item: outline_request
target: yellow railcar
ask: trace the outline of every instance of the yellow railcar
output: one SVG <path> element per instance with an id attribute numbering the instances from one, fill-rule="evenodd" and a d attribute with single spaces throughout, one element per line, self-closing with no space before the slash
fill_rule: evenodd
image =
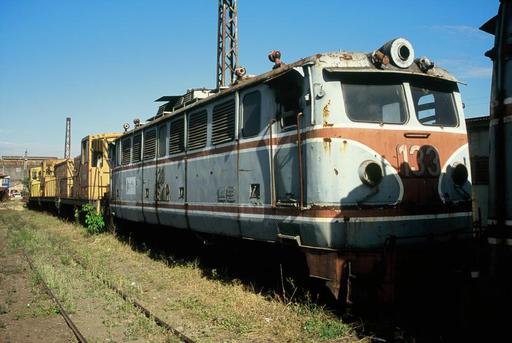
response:
<path id="1" fill-rule="evenodd" d="M 77 199 L 85 199 L 91 201 L 101 200 L 109 190 L 110 176 L 110 169 L 108 153 L 110 143 L 122 134 L 116 133 L 106 133 L 102 134 L 90 135 L 83 138 L 81 142 L 81 155 L 75 161 L 74 197 Z"/>
<path id="2" fill-rule="evenodd" d="M 55 165 L 55 169 L 56 185 L 57 187 L 56 192 L 56 196 L 60 198 L 72 198 L 73 196 L 74 173 L 75 173 L 74 163 L 72 159 L 67 159 L 61 162 L 60 162 Z"/>
<path id="3" fill-rule="evenodd" d="M 57 193 L 57 179 L 55 173 L 55 168 L 56 164 L 60 163 L 64 160 L 58 159 L 60 160 L 44 160 L 41 164 L 42 171 L 41 175 L 41 196 L 47 198 L 51 198 L 56 197 Z"/>
<path id="4" fill-rule="evenodd" d="M 39 198 L 41 195 L 41 184 L 42 170 L 41 166 L 37 166 L 39 167 L 34 167 L 29 169 L 30 181 L 29 185 L 30 191 L 30 197 L 33 198 Z"/>
<path id="5" fill-rule="evenodd" d="M 42 162 L 40 167 L 31 169 L 31 198 L 29 202 L 40 205 L 45 202 L 45 206 L 53 204 L 60 210 L 64 206 L 79 206 L 86 203 L 95 204 L 98 211 L 102 200 L 109 191 L 110 179 L 109 144 L 121 135 L 120 133 L 106 133 L 85 136 L 81 142 L 81 154 L 73 159 L 46 160 Z"/>

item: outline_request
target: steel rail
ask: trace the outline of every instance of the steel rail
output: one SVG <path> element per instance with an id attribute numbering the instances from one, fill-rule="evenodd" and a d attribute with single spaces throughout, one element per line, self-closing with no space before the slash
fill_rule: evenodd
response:
<path id="1" fill-rule="evenodd" d="M 58 299 L 57 299 L 40 274 L 34 265 L 32 260 L 23 249 L 22 252 L 30 267 L 36 274 L 42 285 L 44 289 L 48 295 L 58 307 L 61 315 L 64 319 L 66 323 L 73 333 L 78 341 L 78 342 L 83 343 L 87 343 L 87 341 L 73 322 Z"/>
<path id="2" fill-rule="evenodd" d="M 110 289 L 117 294 L 124 300 L 142 312 L 147 318 L 152 320 L 159 326 L 165 329 L 178 338 L 184 343 L 194 343 L 194 341 L 170 325 L 150 311 L 137 301 L 116 287 L 113 283 L 88 269 L 86 265 L 75 255 L 71 254 L 71 258 L 79 265 L 85 270 L 89 272 L 98 279 L 105 285 Z"/>

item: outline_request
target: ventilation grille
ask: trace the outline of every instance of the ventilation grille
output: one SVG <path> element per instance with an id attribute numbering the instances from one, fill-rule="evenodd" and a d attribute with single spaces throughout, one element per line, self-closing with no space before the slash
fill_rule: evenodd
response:
<path id="1" fill-rule="evenodd" d="M 132 161 L 133 163 L 142 161 L 141 160 L 141 141 L 142 143 L 141 135 L 139 134 L 133 137 L 133 148 Z"/>
<path id="2" fill-rule="evenodd" d="M 121 164 L 124 165 L 128 164 L 130 163 L 131 143 L 131 138 L 127 138 L 122 141 L 122 155 Z"/>
<path id="3" fill-rule="evenodd" d="M 144 144 L 143 155 L 143 159 L 146 160 L 154 159 L 156 155 L 156 129 L 152 129 L 152 130 L 145 131 L 144 136 Z"/>
<path id="4" fill-rule="evenodd" d="M 169 133 L 170 137 L 169 142 L 169 154 L 176 154 L 184 151 L 184 117 L 178 119 L 171 122 Z"/>
<path id="5" fill-rule="evenodd" d="M 191 150 L 201 148 L 206 146 L 207 136 L 207 111 L 202 111 L 197 113 L 192 114 L 189 116 L 188 133 L 188 149 Z"/>
<path id="6" fill-rule="evenodd" d="M 234 139 L 235 127 L 235 100 L 231 100 L 215 106 L 213 110 L 212 140 L 212 142 L 214 145 L 230 141 Z"/>
<path id="7" fill-rule="evenodd" d="M 475 156 L 471 162 L 471 166 L 473 170 L 472 173 L 472 183 L 475 185 L 489 185 L 489 158 L 486 156 Z"/>

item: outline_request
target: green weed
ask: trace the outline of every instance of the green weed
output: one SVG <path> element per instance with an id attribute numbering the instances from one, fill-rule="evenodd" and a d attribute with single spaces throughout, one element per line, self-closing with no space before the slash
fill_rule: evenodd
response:
<path id="1" fill-rule="evenodd" d="M 317 317 L 314 317 L 307 320 L 305 324 L 304 329 L 308 334 L 318 337 L 323 340 L 330 340 L 337 339 L 344 336 L 348 335 L 350 333 L 350 329 L 348 325 L 340 321 L 334 320 L 323 320 Z"/>
<path id="2" fill-rule="evenodd" d="M 82 206 L 81 213 L 83 213 L 86 232 L 91 235 L 98 234 L 106 231 L 106 227 L 105 222 L 103 216 L 97 212 L 94 206 L 90 204 L 86 204 Z"/>

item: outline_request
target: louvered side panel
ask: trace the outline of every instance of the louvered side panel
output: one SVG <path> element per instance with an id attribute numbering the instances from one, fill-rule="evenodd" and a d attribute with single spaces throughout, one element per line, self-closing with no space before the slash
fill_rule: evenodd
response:
<path id="1" fill-rule="evenodd" d="M 145 131 L 144 135 L 143 160 L 147 160 L 154 159 L 156 155 L 156 129 L 150 129 L 152 130 Z"/>
<path id="2" fill-rule="evenodd" d="M 188 149 L 191 150 L 201 148 L 206 146 L 207 136 L 207 111 L 202 111 L 200 112 L 189 115 L 188 136 Z"/>
<path id="3" fill-rule="evenodd" d="M 130 163 L 131 145 L 131 138 L 127 138 L 122 141 L 122 153 L 121 164 L 125 165 Z"/>
<path id="4" fill-rule="evenodd" d="M 133 137 L 133 147 L 132 152 L 133 150 L 132 157 L 132 162 L 140 162 L 141 160 L 141 145 L 142 139 L 140 134 Z"/>
<path id="5" fill-rule="evenodd" d="M 230 141 L 234 139 L 235 133 L 235 100 L 231 100 L 215 106 L 213 110 L 212 137 L 212 142 L 214 145 Z"/>
<path id="6" fill-rule="evenodd" d="M 183 117 L 176 120 L 172 121 L 170 126 L 169 133 L 170 138 L 169 141 L 169 153 L 174 154 L 179 153 L 184 151 L 184 140 L 185 136 L 184 131 L 184 119 Z"/>

